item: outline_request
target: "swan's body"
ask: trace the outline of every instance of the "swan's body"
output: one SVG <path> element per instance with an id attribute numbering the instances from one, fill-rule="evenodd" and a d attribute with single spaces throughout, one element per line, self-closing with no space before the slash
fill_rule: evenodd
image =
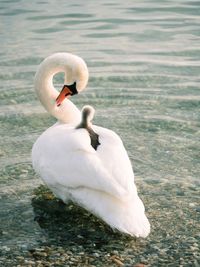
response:
<path id="1" fill-rule="evenodd" d="M 36 90 L 42 102 L 49 112 L 55 116 L 61 122 L 49 128 L 41 135 L 33 146 L 32 155 L 33 167 L 56 196 L 66 202 L 71 200 L 77 203 L 102 219 L 112 227 L 130 235 L 145 237 L 150 233 L 150 226 L 144 212 L 144 205 L 138 196 L 136 187 L 134 183 L 134 176 L 129 158 L 120 138 L 117 134 L 110 130 L 98 126 L 92 125 L 91 120 L 94 115 L 88 114 L 91 117 L 85 122 L 81 121 L 81 113 L 67 98 L 60 107 L 56 107 L 55 101 L 58 95 L 53 87 L 52 82 L 48 82 L 48 77 L 42 77 L 49 72 L 44 72 L 43 69 L 50 65 L 49 73 L 51 73 L 50 80 L 55 72 L 55 67 L 53 73 L 51 70 L 51 60 L 63 70 L 62 64 L 67 64 L 68 57 L 72 58 L 73 55 L 63 53 L 55 54 L 44 61 L 40 66 L 36 76 Z M 77 86 L 78 91 L 82 90 L 87 83 L 88 75 L 85 64 L 82 60 L 78 61 L 76 56 L 75 61 L 71 60 L 71 69 L 75 70 L 77 61 L 80 72 L 72 77 L 71 83 L 78 81 Z M 54 100 L 49 108 L 42 95 L 44 91 L 48 91 L 49 95 L 48 102 Z M 90 132 L 96 134 L 97 139 L 96 148 L 92 145 Z M 55 93 L 51 96 L 50 92 L 47 88 L 48 84 L 52 85 L 48 88 Z M 82 80 L 78 79 L 81 74 Z M 60 115 L 58 109 L 62 110 Z M 43 80 L 38 82 L 38 78 Z M 82 78 L 85 74 L 85 80 Z"/>

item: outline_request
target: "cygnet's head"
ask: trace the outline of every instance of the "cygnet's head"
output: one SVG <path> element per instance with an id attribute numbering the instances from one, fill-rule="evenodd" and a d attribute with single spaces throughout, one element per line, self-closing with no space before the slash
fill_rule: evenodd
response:
<path id="1" fill-rule="evenodd" d="M 91 125 L 91 121 L 93 120 L 95 112 L 95 109 L 91 106 L 89 105 L 85 105 L 87 106 L 84 106 L 81 112 L 82 112 L 82 124 L 83 124 L 87 126 Z"/>

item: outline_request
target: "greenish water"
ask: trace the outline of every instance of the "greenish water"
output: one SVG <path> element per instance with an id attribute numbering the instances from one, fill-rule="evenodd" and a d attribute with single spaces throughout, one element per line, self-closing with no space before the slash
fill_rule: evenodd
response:
<path id="1" fill-rule="evenodd" d="M 192 230 L 187 233 L 195 239 L 194 243 L 199 241 L 200 206 L 199 202 L 200 146 L 200 87 L 200 2 L 187 0 L 145 1 L 122 1 L 118 0 L 100 1 L 57 1 L 51 0 L 45 1 L 6 0 L 0 2 L 0 39 L 1 43 L 0 60 L 0 169 L 0 217 L 1 221 L 0 232 L 0 262 L 5 266 L 14 266 L 9 256 L 15 251 L 25 253 L 29 248 L 43 244 L 51 244 L 48 234 L 34 219 L 35 215 L 32 204 L 33 190 L 42 183 L 32 170 L 30 156 L 32 145 L 41 133 L 55 122 L 43 109 L 36 97 L 33 88 L 34 74 L 39 63 L 47 56 L 58 51 L 71 52 L 80 56 L 87 62 L 90 74 L 87 90 L 72 99 L 80 109 L 85 104 L 92 104 L 96 110 L 95 123 L 114 130 L 121 136 L 133 164 L 138 189 L 147 209 L 147 213 L 152 223 L 152 234 L 141 246 L 141 255 L 136 259 L 140 260 L 145 246 L 164 238 L 164 234 L 176 224 L 181 224 L 181 215 L 176 217 L 175 208 L 183 211 L 182 219 L 187 225 L 192 218 Z M 181 228 L 174 233 L 174 238 L 182 238 L 187 232 Z M 56 76 L 55 83 L 57 88 L 61 88 L 63 82 L 61 74 Z M 199 255 L 191 253 L 192 265 L 199 260 Z M 169 214 L 174 218 L 166 223 L 165 214 Z M 147 247 L 147 254 L 152 255 L 151 247 Z M 171 258 L 165 264 L 173 262 L 175 255 Z M 160 231 L 158 237 L 157 230 L 158 223 Z M 150 256 L 146 256 L 147 263 Z M 166 249 L 171 247 L 166 245 Z"/>

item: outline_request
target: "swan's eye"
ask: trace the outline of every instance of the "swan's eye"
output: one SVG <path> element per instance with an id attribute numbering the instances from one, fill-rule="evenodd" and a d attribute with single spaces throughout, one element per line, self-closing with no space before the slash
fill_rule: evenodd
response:
<path id="1" fill-rule="evenodd" d="M 70 93 L 66 93 L 65 96 L 66 97 L 72 94 Z"/>
<path id="2" fill-rule="evenodd" d="M 79 94 L 78 93 L 76 86 L 76 82 L 75 82 L 71 85 L 63 85 L 67 87 L 69 87 L 67 88 L 71 91 L 71 95 Z"/>

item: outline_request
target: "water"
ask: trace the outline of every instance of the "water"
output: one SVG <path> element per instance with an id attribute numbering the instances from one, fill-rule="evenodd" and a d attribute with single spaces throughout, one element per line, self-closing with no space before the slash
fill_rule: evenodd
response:
<path id="1" fill-rule="evenodd" d="M 8 250 L 17 245 L 24 248 L 30 244 L 37 244 L 46 238 L 34 218 L 31 202 L 33 191 L 41 182 L 31 169 L 30 156 L 31 148 L 36 139 L 44 130 L 55 122 L 43 109 L 36 97 L 33 88 L 34 74 L 39 63 L 47 56 L 57 51 L 71 52 L 80 56 L 87 62 L 90 74 L 90 78 L 87 90 L 72 100 L 81 108 L 85 104 L 92 104 L 96 110 L 95 123 L 112 129 L 121 136 L 133 164 L 138 188 L 145 194 L 151 196 L 151 192 L 146 192 L 145 186 L 155 184 L 152 188 L 159 191 L 165 184 L 176 188 L 180 183 L 193 203 L 198 203 L 198 196 L 188 190 L 199 188 L 200 159 L 199 155 L 200 97 L 199 85 L 200 81 L 200 2 L 188 0 L 162 1 L 122 1 L 118 0 L 100 1 L 59 1 L 47 0 L 49 1 L 0 0 L 0 38 L 1 42 L 0 61 L 0 77 L 1 81 L 0 92 L 0 158 L 1 176 L 0 181 L 1 205 L 0 210 L 1 222 L 1 246 Z M 56 76 L 55 83 L 57 88 L 61 88 L 63 82 L 61 74 Z M 150 203 L 145 203 L 148 208 L 155 200 L 150 197 Z M 149 212 L 151 218 L 151 208 Z"/>

